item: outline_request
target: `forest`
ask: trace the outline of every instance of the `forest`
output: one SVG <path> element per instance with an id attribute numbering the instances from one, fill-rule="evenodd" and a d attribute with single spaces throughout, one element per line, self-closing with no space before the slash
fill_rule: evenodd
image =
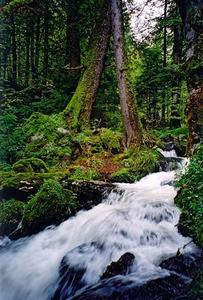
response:
<path id="1" fill-rule="evenodd" d="M 0 0 L 0 300 L 65 300 L 69 299 L 120 300 L 199 300 L 203 298 L 203 110 L 203 0 Z"/>

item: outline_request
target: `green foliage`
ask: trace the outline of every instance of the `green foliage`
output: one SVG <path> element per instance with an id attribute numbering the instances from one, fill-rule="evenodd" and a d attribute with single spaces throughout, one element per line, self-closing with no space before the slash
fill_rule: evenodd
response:
<path id="1" fill-rule="evenodd" d="M 6 109 L 0 116 L 0 157 L 1 165 L 3 164 L 1 163 L 8 164 L 12 164 L 20 155 L 22 151 L 25 144 L 25 137 L 23 129 L 19 127 L 18 122 L 18 120 L 14 110 L 12 109 Z"/>
<path id="2" fill-rule="evenodd" d="M 119 162 L 121 159 L 121 169 L 120 169 L 111 175 L 111 179 L 112 181 L 123 182 L 134 182 L 145 176 L 150 173 L 155 171 L 158 167 L 159 163 L 159 157 L 160 155 L 156 150 L 143 147 L 139 148 L 131 148 L 125 152 L 122 156 L 122 158 L 118 158 Z"/>
<path id="3" fill-rule="evenodd" d="M 77 206 L 76 200 L 74 194 L 70 191 L 64 190 L 60 183 L 52 179 L 47 179 L 44 183 L 40 189 L 34 197 L 27 204 L 24 212 L 22 224 L 23 224 L 23 228 L 32 228 L 33 231 L 36 231 L 45 227 L 52 224 L 56 224 L 63 219 L 65 220 L 67 218 L 74 212 Z"/>
<path id="4" fill-rule="evenodd" d="M 19 7 L 25 5 L 26 5 L 32 2 L 32 0 L 13 0 L 11 1 L 7 4 L 4 6 L 4 11 L 6 12 L 10 12 L 17 7 Z"/>
<path id="5" fill-rule="evenodd" d="M 181 225 L 187 233 L 189 235 L 193 236 L 202 247 L 203 245 L 203 226 L 202 222 L 203 218 L 203 147 L 201 146 L 197 150 L 190 162 L 189 166 L 185 174 L 183 174 L 179 181 L 178 180 L 177 185 L 180 189 L 180 190 L 176 198 L 176 202 L 180 207 L 182 211 L 180 222 Z"/>
<path id="6" fill-rule="evenodd" d="M 26 133 L 26 135 L 28 142 L 26 145 L 24 155 L 26 157 L 33 157 L 42 159 L 51 166 L 59 164 L 63 164 L 63 161 L 69 161 L 72 152 L 71 145 L 71 136 L 69 131 L 67 130 L 65 121 L 62 114 L 53 115 L 49 116 L 38 113 L 34 113 L 28 120 L 24 125 L 23 129 Z"/>
<path id="7" fill-rule="evenodd" d="M 18 161 L 14 164 L 12 168 L 13 170 L 14 171 L 18 173 L 23 172 L 34 172 L 41 173 L 49 171 L 45 163 L 40 159 L 35 158 L 31 158 L 29 159 L 22 159 Z"/>
<path id="8" fill-rule="evenodd" d="M 177 137 L 182 136 L 185 140 L 188 136 L 188 128 L 185 124 L 184 126 L 174 129 L 169 129 L 165 128 L 158 130 L 155 129 L 151 130 L 151 133 L 157 137 L 164 140 L 170 137 L 179 138 Z"/>
<path id="9" fill-rule="evenodd" d="M 127 168 L 122 168 L 115 172 L 110 177 L 112 182 L 117 182 L 132 183 L 140 179 L 140 176 L 135 172 L 137 171 L 132 171 L 131 169 Z"/>
<path id="10" fill-rule="evenodd" d="M 100 133 L 100 137 L 102 144 L 104 148 L 110 151 L 115 150 L 116 150 L 118 153 L 121 148 L 121 133 L 117 132 L 111 130 L 106 128 L 102 128 Z"/>
<path id="11" fill-rule="evenodd" d="M 69 179 L 73 181 L 82 180 L 89 181 L 93 180 L 97 180 L 101 179 L 101 174 L 100 176 L 99 172 L 94 169 L 87 168 L 81 167 L 76 167 L 74 171 L 69 178 Z"/>
<path id="12" fill-rule="evenodd" d="M 0 235 L 3 235 L 11 233 L 12 231 L 16 229 L 17 226 L 21 220 L 23 215 L 24 207 L 24 203 L 13 199 L 10 200 L 1 202 L 0 205 Z"/>

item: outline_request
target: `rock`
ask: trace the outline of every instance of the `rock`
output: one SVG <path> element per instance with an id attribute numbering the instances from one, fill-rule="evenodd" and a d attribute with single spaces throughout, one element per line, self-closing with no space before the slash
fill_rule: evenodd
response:
<path id="1" fill-rule="evenodd" d="M 101 181 L 76 181 L 74 182 L 66 181 L 65 180 L 61 182 L 64 188 L 72 191 L 77 195 L 77 200 L 81 209 L 89 209 L 98 204 L 113 190 L 116 189 L 116 185 L 112 184 L 113 183 L 108 183 Z"/>
<path id="2" fill-rule="evenodd" d="M 177 255 L 164 261 L 159 266 L 170 271 L 172 271 L 187 277 L 192 278 L 193 278 L 198 275 L 198 273 L 201 269 L 203 266 L 203 257 L 201 253 L 201 252 L 195 255 L 182 255 L 184 254 Z"/>
<path id="3" fill-rule="evenodd" d="M 66 129 L 61 127 L 59 128 L 57 128 L 57 132 L 63 135 L 66 135 L 71 133 Z"/>
<path id="4" fill-rule="evenodd" d="M 122 278 L 116 277 L 107 280 L 103 280 L 96 285 L 89 287 L 85 290 L 84 289 L 77 293 L 75 295 L 72 300 L 131 300 L 175 300 L 177 296 L 181 295 L 181 294 L 186 288 L 188 284 L 185 279 L 180 276 L 175 274 L 171 274 L 170 276 L 153 280 L 141 286 L 136 286 L 131 279 L 127 279 L 123 280 Z M 66 300 L 64 299 L 59 298 L 57 299 Z"/>
<path id="5" fill-rule="evenodd" d="M 108 266 L 107 267 L 105 271 L 101 277 L 101 279 L 105 279 L 110 278 L 117 275 L 125 275 L 128 273 L 129 269 L 132 265 L 134 261 L 135 257 L 133 254 L 129 253 L 125 253 L 125 254 L 121 256 L 119 260 L 117 262 L 113 262 Z"/>

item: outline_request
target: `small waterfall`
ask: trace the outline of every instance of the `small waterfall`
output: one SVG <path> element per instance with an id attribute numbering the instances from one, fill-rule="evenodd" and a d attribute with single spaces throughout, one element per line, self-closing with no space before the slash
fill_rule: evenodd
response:
<path id="1" fill-rule="evenodd" d="M 117 261 L 125 252 L 130 252 L 135 256 L 135 260 L 127 275 L 135 284 L 140 285 L 152 279 L 168 276 L 168 271 L 159 267 L 160 262 L 169 257 L 173 256 L 179 251 L 186 253 L 196 252 L 196 248 L 189 238 L 184 237 L 178 232 L 177 225 L 180 214 L 179 210 L 174 204 L 174 198 L 177 192 L 172 185 L 176 171 L 154 173 L 133 184 L 117 184 L 118 191 L 113 191 L 102 203 L 87 211 L 80 211 L 76 216 L 69 219 L 57 227 L 50 227 L 39 234 L 12 242 L 7 240 L 1 247 L 0 256 L 0 300 L 50 300 L 58 285 L 60 264 L 64 256 L 70 270 L 83 270 L 80 274 L 80 280 L 83 286 L 97 283 L 108 265 L 113 261 Z M 70 294 L 68 299 L 74 295 L 74 278 L 70 277 L 72 281 L 69 287 Z"/>

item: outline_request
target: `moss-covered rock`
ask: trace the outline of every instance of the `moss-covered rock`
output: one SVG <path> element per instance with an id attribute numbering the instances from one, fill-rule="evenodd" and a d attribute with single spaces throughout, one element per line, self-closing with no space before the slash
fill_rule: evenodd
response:
<path id="1" fill-rule="evenodd" d="M 60 183 L 54 180 L 50 179 L 46 180 L 40 189 L 36 194 L 28 203 L 25 208 L 22 223 L 22 231 L 28 234 L 37 232 L 43 229 L 47 226 L 54 224 L 58 224 L 73 214 L 77 206 L 77 202 L 73 192 L 68 190 L 64 190 Z"/>
<path id="2" fill-rule="evenodd" d="M 94 169 L 87 168 L 80 166 L 76 167 L 75 167 L 70 176 L 69 179 L 73 181 L 82 180 L 89 181 L 93 180 L 97 180 L 101 179 L 101 176 L 99 172 Z"/>
<path id="3" fill-rule="evenodd" d="M 110 176 L 112 181 L 123 182 L 133 182 L 140 179 L 148 174 L 156 171 L 159 167 L 159 162 L 160 154 L 156 150 L 144 147 L 139 147 L 141 148 L 135 147 L 137 148 L 131 148 L 124 153 L 123 155 L 118 157 L 118 160 L 120 160 L 121 168 Z"/>
<path id="4" fill-rule="evenodd" d="M 24 203 L 13 199 L 10 200 L 1 202 L 0 205 L 0 236 L 7 235 L 8 235 L 13 231 L 15 230 L 22 218 L 24 209 Z"/>
<path id="5" fill-rule="evenodd" d="M 46 165 L 43 160 L 36 158 L 31 158 L 27 159 L 22 159 L 16 162 L 13 166 L 12 170 L 18 173 L 28 172 L 32 172 L 41 173 L 46 172 L 48 171 L 48 167 Z"/>
<path id="6" fill-rule="evenodd" d="M 193 237 L 200 246 L 203 247 L 203 222 L 202 224 L 203 216 L 203 145 L 196 150 L 196 151 L 193 157 L 185 174 L 183 174 L 181 178 L 178 182 L 177 185 L 180 189 L 177 196 L 175 200 L 176 204 L 180 207 L 182 212 L 179 225 L 180 230 L 184 233 L 188 235 Z"/>
<path id="7" fill-rule="evenodd" d="M 117 182 L 132 183 L 140 179 L 140 176 L 135 172 L 128 168 L 122 168 L 116 172 L 114 172 L 111 176 L 111 181 L 113 182 Z"/>

